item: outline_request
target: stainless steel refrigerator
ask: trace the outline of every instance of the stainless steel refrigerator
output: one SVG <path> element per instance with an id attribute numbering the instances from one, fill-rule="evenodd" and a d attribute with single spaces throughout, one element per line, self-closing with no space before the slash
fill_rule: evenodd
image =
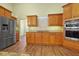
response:
<path id="1" fill-rule="evenodd" d="M 0 16 L 0 49 L 3 49 L 7 47 L 12 45 L 12 44 L 16 43 L 16 32 L 15 34 L 16 30 L 16 21 L 12 19 L 6 18 L 8 17 Z"/>

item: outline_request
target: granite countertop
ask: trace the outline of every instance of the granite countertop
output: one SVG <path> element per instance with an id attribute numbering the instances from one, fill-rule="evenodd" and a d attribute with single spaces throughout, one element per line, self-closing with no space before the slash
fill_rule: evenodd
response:
<path id="1" fill-rule="evenodd" d="M 1 50 L 0 55 L 1 56 L 31 56 L 29 54 L 25 54 L 13 52 L 2 52 Z"/>
<path id="2" fill-rule="evenodd" d="M 64 32 L 62 31 L 26 31 L 29 32 Z"/>

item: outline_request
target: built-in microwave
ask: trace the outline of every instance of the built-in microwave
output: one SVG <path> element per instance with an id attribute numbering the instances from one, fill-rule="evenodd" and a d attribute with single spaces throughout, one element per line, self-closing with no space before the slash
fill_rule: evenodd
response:
<path id="1" fill-rule="evenodd" d="M 69 19 L 64 21 L 64 27 L 65 33 L 64 31 L 65 37 L 66 38 L 68 38 L 72 40 L 79 40 L 79 18 L 72 18 L 74 19 Z"/>

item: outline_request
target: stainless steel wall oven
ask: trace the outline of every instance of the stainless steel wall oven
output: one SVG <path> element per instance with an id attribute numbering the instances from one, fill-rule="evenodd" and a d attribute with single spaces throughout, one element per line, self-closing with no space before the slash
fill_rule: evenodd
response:
<path id="1" fill-rule="evenodd" d="M 65 35 L 65 38 L 68 38 L 72 40 L 77 40 L 78 42 L 79 38 L 79 18 L 75 18 L 71 19 L 64 21 L 64 27 L 65 33 L 64 31 Z"/>

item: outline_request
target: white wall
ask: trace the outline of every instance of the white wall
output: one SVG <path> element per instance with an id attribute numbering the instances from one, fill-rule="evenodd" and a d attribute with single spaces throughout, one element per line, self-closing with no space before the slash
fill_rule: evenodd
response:
<path id="1" fill-rule="evenodd" d="M 63 12 L 63 8 L 61 7 L 65 4 L 63 3 L 15 3 L 17 4 L 13 4 L 13 11 L 14 15 L 18 16 L 19 19 L 26 19 L 27 14 L 28 15 L 32 15 L 43 16 L 47 16 L 48 14 L 55 13 L 62 13 Z"/>

